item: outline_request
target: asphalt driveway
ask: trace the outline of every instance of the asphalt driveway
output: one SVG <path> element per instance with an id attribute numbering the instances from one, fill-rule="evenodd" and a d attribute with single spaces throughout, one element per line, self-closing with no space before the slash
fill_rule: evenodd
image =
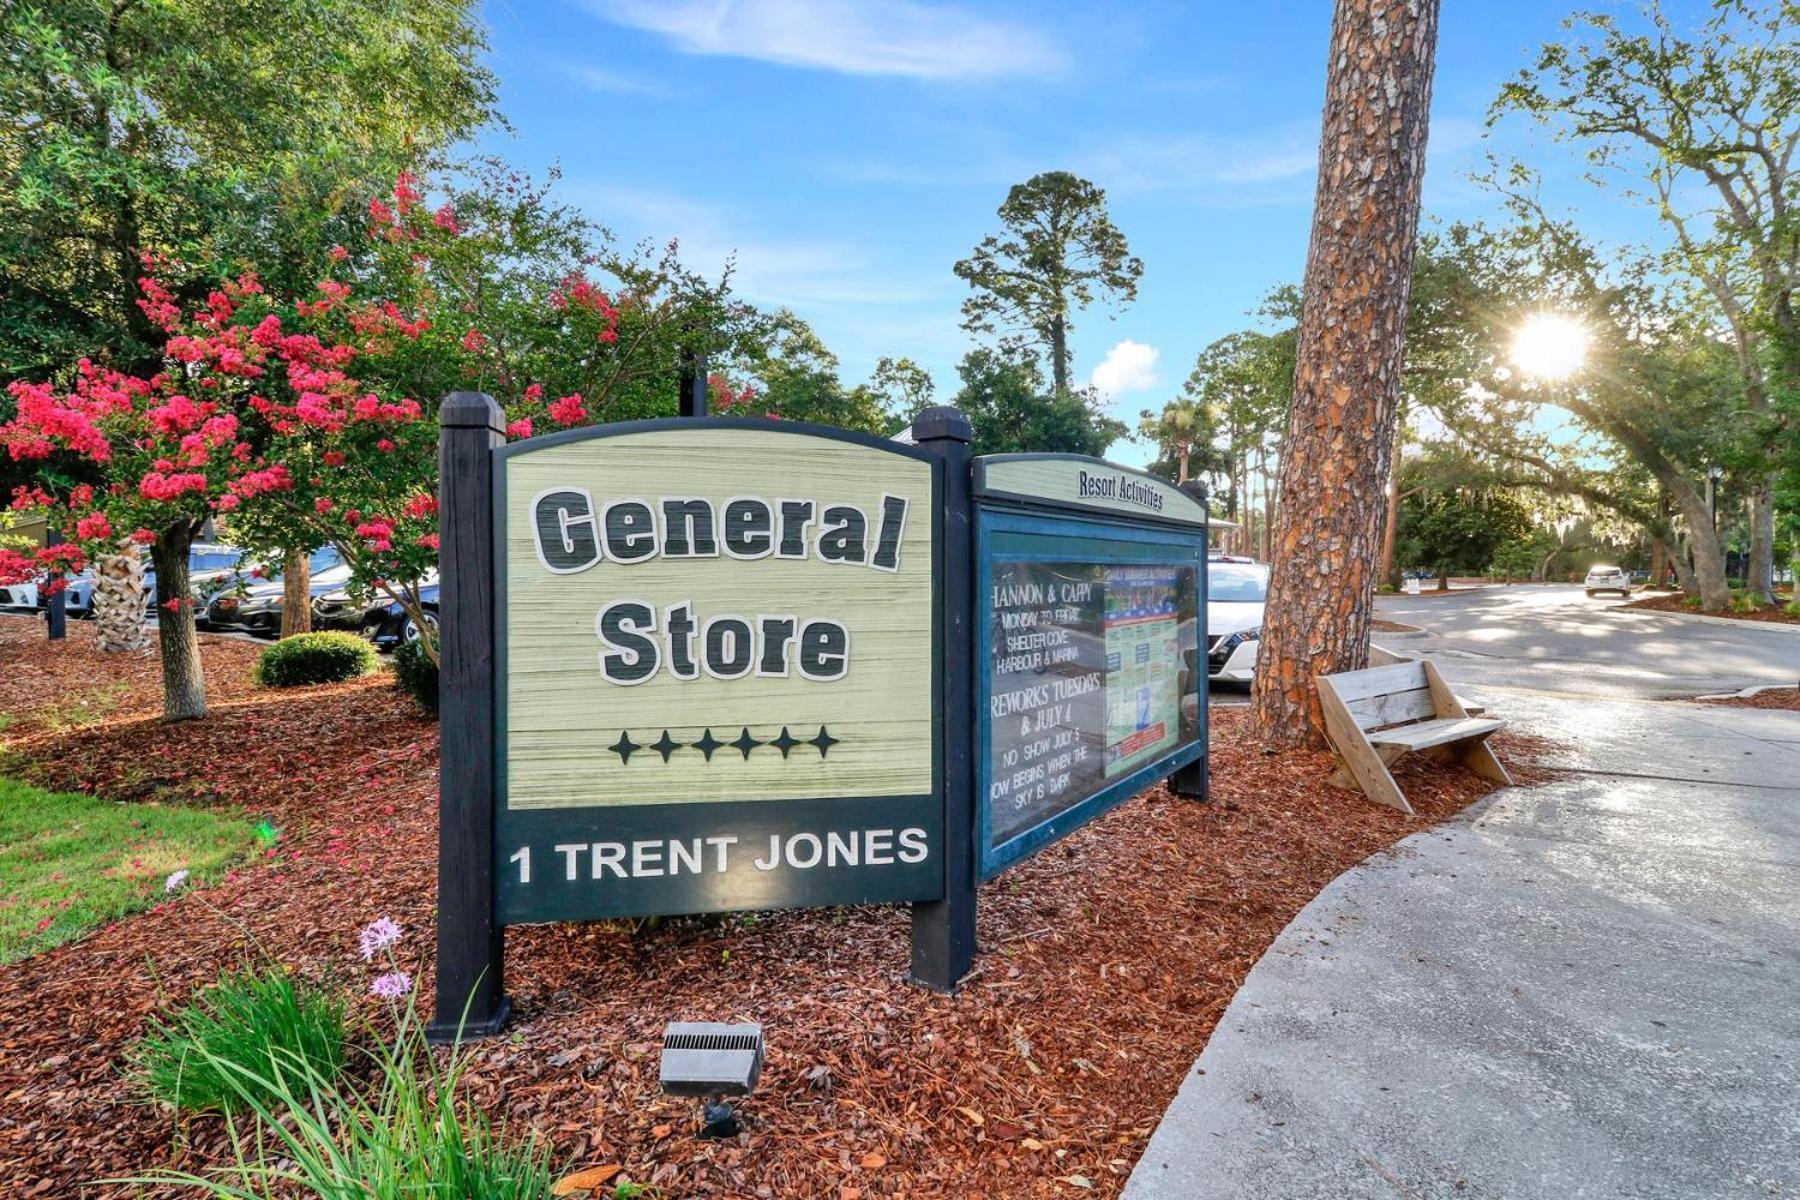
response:
<path id="1" fill-rule="evenodd" d="M 1426 635 L 1376 634 L 1376 640 L 1403 652 L 1431 657 L 1451 682 L 1500 684 L 1568 694 L 1659 699 L 1732 691 L 1756 684 L 1794 684 L 1800 680 L 1800 626 L 1741 621 L 1725 623 L 1625 607 L 1617 596 L 1588 597 L 1575 585 L 1512 585 L 1458 591 L 1442 596 L 1385 596 L 1376 602 L 1379 617 L 1427 628 Z"/>

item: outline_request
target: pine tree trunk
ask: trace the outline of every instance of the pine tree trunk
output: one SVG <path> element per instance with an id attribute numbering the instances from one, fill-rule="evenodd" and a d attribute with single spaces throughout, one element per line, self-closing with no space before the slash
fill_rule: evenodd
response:
<path id="1" fill-rule="evenodd" d="M 1059 396 L 1067 394 L 1069 387 L 1069 369 L 1066 320 L 1061 314 L 1052 318 L 1051 329 L 1051 342 L 1054 392 Z"/>
<path id="2" fill-rule="evenodd" d="M 156 571 L 158 634 L 162 663 L 165 721 L 175 721 L 201 718 L 207 714 L 204 680 L 189 579 L 189 552 L 194 528 L 183 521 L 167 529 L 151 547 L 152 559 Z"/>
<path id="3" fill-rule="evenodd" d="M 1284 450 L 1273 574 L 1252 698 L 1257 734 L 1268 744 L 1285 747 L 1323 744 L 1323 730 L 1314 683 L 1315 676 L 1366 667 L 1385 485 L 1394 443 L 1438 20 L 1438 0 L 1338 0 L 1333 19 L 1315 209 L 1303 290 L 1293 402 Z"/>
<path id="4" fill-rule="evenodd" d="M 95 584 L 92 601 L 92 611 L 96 627 L 96 648 L 103 652 L 137 652 L 149 649 L 144 617 L 144 566 L 141 551 L 137 545 L 127 542 L 117 553 L 98 556 L 95 563 Z"/>
<path id="5" fill-rule="evenodd" d="M 303 551 L 288 553 L 283 569 L 283 606 L 279 638 L 311 632 L 310 555 Z"/>

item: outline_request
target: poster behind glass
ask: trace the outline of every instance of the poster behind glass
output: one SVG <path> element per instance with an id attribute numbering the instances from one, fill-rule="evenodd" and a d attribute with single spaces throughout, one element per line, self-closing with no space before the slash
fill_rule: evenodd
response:
<path id="1" fill-rule="evenodd" d="M 1076 806 L 1116 780 L 1198 738 L 1197 576 L 1193 565 L 1109 565 L 1069 562 L 996 562 L 993 567 L 989 608 L 988 849 L 996 847 Z"/>

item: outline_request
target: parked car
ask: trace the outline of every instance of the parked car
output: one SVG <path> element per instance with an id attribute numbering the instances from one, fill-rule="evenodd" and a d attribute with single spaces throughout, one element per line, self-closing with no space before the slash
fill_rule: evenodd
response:
<path id="1" fill-rule="evenodd" d="M 1602 591 L 1616 591 L 1623 597 L 1628 597 L 1631 593 L 1632 587 L 1630 578 L 1621 568 L 1597 565 L 1589 569 L 1584 584 L 1586 595 L 1591 597 Z"/>
<path id="2" fill-rule="evenodd" d="M 34 610 L 38 608 L 40 599 L 38 586 L 35 581 L 23 581 L 18 583 L 0 586 L 0 610 Z"/>
<path id="3" fill-rule="evenodd" d="M 238 587 L 223 589 L 213 597 L 204 612 L 208 628 L 248 632 L 260 636 L 274 637 L 279 633 L 284 613 L 285 585 L 284 573 Z M 350 570 L 334 547 L 327 546 L 314 551 L 310 557 L 311 575 L 309 593 L 313 600 L 342 589 L 350 577 Z"/>
<path id="4" fill-rule="evenodd" d="M 196 626 L 203 629 L 210 627 L 206 617 L 207 607 L 214 596 L 226 588 L 245 586 L 254 581 L 252 567 L 241 548 L 215 543 L 194 543 L 189 549 L 189 590 L 195 605 Z M 156 573 L 153 566 L 147 566 L 144 575 L 146 618 L 154 618 L 157 604 Z"/>
<path id="5" fill-rule="evenodd" d="M 319 596 L 314 602 L 314 623 L 316 628 L 352 630 L 358 632 L 382 650 L 391 650 L 403 643 L 416 641 L 420 635 L 418 627 L 402 605 L 385 594 L 378 596 L 372 604 L 344 589 Z M 438 580 L 434 575 L 421 582 L 418 591 L 418 600 L 426 626 L 430 631 L 436 631 L 439 593 Z"/>
<path id="6" fill-rule="evenodd" d="M 1247 684 L 1253 679 L 1263 622 L 1270 570 L 1267 564 L 1227 562 L 1209 562 L 1207 570 L 1207 608 L 1208 674 L 1211 681 Z"/>

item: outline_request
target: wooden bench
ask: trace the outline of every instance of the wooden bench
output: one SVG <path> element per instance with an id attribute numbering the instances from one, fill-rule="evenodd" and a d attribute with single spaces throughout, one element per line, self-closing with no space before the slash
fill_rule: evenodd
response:
<path id="1" fill-rule="evenodd" d="M 1406 753 L 1428 751 L 1458 760 L 1479 775 L 1509 786 L 1512 781 L 1485 741 L 1505 724 L 1500 719 L 1473 716 L 1428 661 L 1412 660 L 1317 678 L 1318 694 L 1329 740 L 1338 756 L 1341 767 L 1329 782 L 1336 786 L 1359 789 L 1374 800 L 1410 814 L 1414 812 L 1388 768 Z"/>

